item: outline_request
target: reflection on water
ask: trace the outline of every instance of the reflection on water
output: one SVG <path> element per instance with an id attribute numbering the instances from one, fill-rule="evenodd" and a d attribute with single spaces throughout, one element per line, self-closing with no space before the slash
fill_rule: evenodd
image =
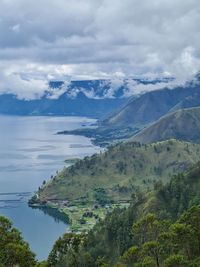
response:
<path id="1" fill-rule="evenodd" d="M 52 248 L 53 244 L 57 238 L 63 234 L 68 228 L 66 219 L 65 222 L 58 214 L 54 214 L 50 212 L 44 212 L 38 209 L 32 209 L 28 207 L 27 200 L 31 197 L 31 193 L 27 192 L 21 192 L 23 193 L 3 194 L 0 195 L 0 214 L 6 216 L 11 219 L 12 222 L 14 222 L 14 226 L 21 230 L 24 238 L 30 243 L 32 249 L 37 255 L 37 259 L 45 259 Z"/>

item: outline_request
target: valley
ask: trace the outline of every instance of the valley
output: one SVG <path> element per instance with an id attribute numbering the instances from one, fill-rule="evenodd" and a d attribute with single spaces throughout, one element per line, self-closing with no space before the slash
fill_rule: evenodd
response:
<path id="1" fill-rule="evenodd" d="M 92 130 L 87 128 L 83 129 L 77 129 L 72 131 L 66 130 L 59 132 L 59 134 L 63 134 L 70 135 L 70 134 L 81 135 L 92 138 L 94 144 L 97 144 L 101 146 L 106 146 L 110 144 L 125 140 L 132 137 L 132 140 L 137 140 L 137 138 L 134 139 L 134 135 L 140 134 L 140 131 L 150 126 L 162 118 L 180 110 L 198 107 L 200 103 L 199 101 L 200 97 L 198 81 L 200 80 L 200 76 L 198 73 L 193 81 L 189 81 L 183 86 L 178 86 L 172 89 L 166 88 L 145 93 L 136 97 L 130 98 L 122 106 L 105 117 L 100 119 L 99 120 L 96 128 Z M 165 138 L 164 140 L 177 137 L 175 133 Z M 155 139 L 150 141 L 162 140 L 164 139 Z"/>

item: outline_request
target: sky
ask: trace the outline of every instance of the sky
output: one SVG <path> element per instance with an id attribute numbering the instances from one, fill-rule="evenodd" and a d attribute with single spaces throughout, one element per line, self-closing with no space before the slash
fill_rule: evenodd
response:
<path id="1" fill-rule="evenodd" d="M 171 76 L 175 77 L 177 82 L 182 83 L 192 77 L 200 68 L 200 0 L 194 0 L 122 0 L 39 0 L 0 0 L 0 93 L 11 92 L 23 97 L 29 98 L 40 95 L 46 90 L 49 80 L 62 80 L 66 81 L 84 79 L 113 79 L 113 80 L 136 77 L 162 77 Z"/>

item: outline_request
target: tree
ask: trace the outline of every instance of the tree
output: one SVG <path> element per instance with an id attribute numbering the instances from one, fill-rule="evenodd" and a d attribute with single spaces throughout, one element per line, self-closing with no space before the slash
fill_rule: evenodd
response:
<path id="1" fill-rule="evenodd" d="M 191 226 L 183 223 L 174 223 L 170 228 L 170 239 L 172 248 L 174 252 L 180 252 L 187 256 L 188 261 L 189 260 L 192 259 L 193 250 L 194 244 L 195 246 L 194 241 L 195 237 L 194 236 L 194 232 Z"/>
<path id="2" fill-rule="evenodd" d="M 155 259 L 154 261 L 151 257 L 147 256 L 148 257 L 144 257 L 144 258 L 141 263 L 142 264 L 138 264 L 138 267 L 155 267 L 156 266 Z"/>
<path id="3" fill-rule="evenodd" d="M 109 267 L 108 263 L 107 262 L 104 257 L 98 257 L 95 264 L 96 267 Z"/>
<path id="4" fill-rule="evenodd" d="M 193 250 L 193 254 L 197 256 L 197 255 L 200 256 L 200 205 L 196 206 L 194 206 L 192 207 L 181 216 L 179 222 L 187 225 L 190 226 L 191 230 L 192 231 L 193 231 L 192 241 L 193 245 L 191 249 Z"/>
<path id="5" fill-rule="evenodd" d="M 7 266 L 11 267 L 15 266 L 26 267 L 31 267 L 36 266 L 35 256 L 31 251 L 28 245 L 22 238 L 20 232 L 16 229 L 12 227 L 12 223 L 6 218 L 2 216 L 0 216 L 0 262 L 3 266 Z"/>
<path id="6" fill-rule="evenodd" d="M 124 253 L 121 258 L 121 261 L 129 266 L 131 266 L 132 267 L 133 263 L 138 261 L 139 257 L 139 250 L 138 246 L 133 246 L 126 251 Z"/>
<path id="7" fill-rule="evenodd" d="M 160 267 L 162 264 L 163 260 L 165 257 L 166 250 L 167 246 L 166 243 L 166 238 L 168 235 L 167 233 L 169 229 L 170 223 L 169 221 L 164 220 L 162 221 L 157 219 L 155 215 L 153 214 L 148 214 L 139 220 L 138 222 L 134 223 L 132 229 L 135 241 L 138 245 L 141 252 L 141 259 L 144 259 L 143 260 L 147 257 L 153 261 L 150 262 L 154 262 L 154 266 Z M 148 266 L 147 263 L 146 266 Z"/>
<path id="8" fill-rule="evenodd" d="M 186 260 L 182 255 L 176 254 L 175 255 L 171 255 L 170 257 L 166 259 L 164 263 L 164 267 L 187 267 L 189 266 L 189 262 L 187 261 Z"/>
<path id="9" fill-rule="evenodd" d="M 70 233 L 65 233 L 63 237 L 58 239 L 55 244 L 48 258 L 48 265 L 49 267 L 53 267 L 57 266 L 61 267 L 61 261 L 64 266 L 73 267 L 79 266 L 78 257 L 81 246 L 84 242 L 85 240 L 85 236 L 80 234 L 81 235 Z"/>
<path id="10" fill-rule="evenodd" d="M 142 254 L 147 255 L 152 259 L 153 259 L 153 262 L 155 262 L 155 266 L 158 267 L 162 266 L 161 265 L 160 262 L 160 258 L 162 254 L 162 247 L 159 242 L 154 241 L 150 241 L 145 243 L 144 244 L 142 247 Z"/>
<path id="11" fill-rule="evenodd" d="M 164 233 L 169 227 L 169 221 L 166 220 L 160 221 L 156 218 L 156 215 L 152 214 L 148 214 L 133 224 L 132 230 L 134 237 L 139 244 L 142 245 L 146 242 L 151 241 L 158 241 L 160 238 L 162 233 Z"/>

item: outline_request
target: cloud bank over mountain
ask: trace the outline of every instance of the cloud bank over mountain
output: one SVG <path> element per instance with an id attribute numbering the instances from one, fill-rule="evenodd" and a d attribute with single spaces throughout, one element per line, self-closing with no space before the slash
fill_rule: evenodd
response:
<path id="1" fill-rule="evenodd" d="M 65 0 L 53 1 L 43 0 L 39 1 L 13 0 L 2 0 L 0 12 L 0 29 L 2 38 L 0 38 L 0 92 L 14 92 L 18 95 L 28 98 L 41 96 L 48 87 L 48 80 L 61 80 L 65 81 L 87 79 L 112 79 L 114 84 L 117 80 L 138 76 L 146 76 L 150 77 L 161 76 L 172 76 L 182 83 L 196 73 L 200 68 L 200 15 L 200 2 L 197 0 L 179 1 L 156 0 L 150 1 L 122 0 L 101 0 Z"/>

